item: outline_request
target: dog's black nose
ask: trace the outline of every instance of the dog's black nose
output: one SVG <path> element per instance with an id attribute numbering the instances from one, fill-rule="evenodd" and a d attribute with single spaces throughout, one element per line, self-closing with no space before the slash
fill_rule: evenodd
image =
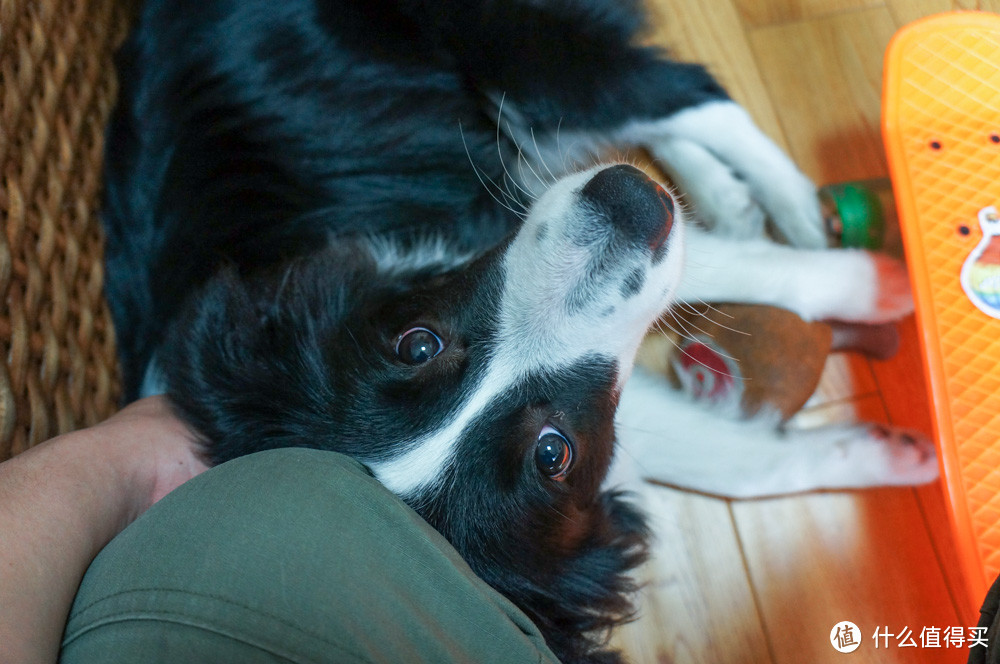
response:
<path id="1" fill-rule="evenodd" d="M 626 165 L 614 165 L 597 172 L 581 191 L 582 198 L 602 215 L 630 241 L 646 245 L 655 250 L 664 243 L 672 227 L 674 215 L 674 203 L 670 195 L 658 184 L 636 168 Z"/>

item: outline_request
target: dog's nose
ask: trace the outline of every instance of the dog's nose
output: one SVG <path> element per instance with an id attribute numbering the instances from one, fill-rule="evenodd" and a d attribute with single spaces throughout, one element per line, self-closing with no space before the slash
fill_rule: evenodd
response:
<path id="1" fill-rule="evenodd" d="M 614 165 L 600 171 L 581 189 L 581 196 L 630 241 L 646 245 L 655 250 L 664 243 L 672 227 L 674 216 L 674 203 L 670 195 L 658 184 L 638 169 L 627 165 Z"/>

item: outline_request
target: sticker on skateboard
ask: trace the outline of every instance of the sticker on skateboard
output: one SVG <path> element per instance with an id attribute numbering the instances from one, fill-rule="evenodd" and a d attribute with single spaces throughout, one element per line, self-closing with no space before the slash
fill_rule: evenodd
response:
<path id="1" fill-rule="evenodd" d="M 960 277 L 962 287 L 968 297 L 979 310 L 995 318 L 1000 318 L 1000 215 L 994 205 L 981 209 L 978 215 L 979 223 L 984 237 L 963 264 Z"/>

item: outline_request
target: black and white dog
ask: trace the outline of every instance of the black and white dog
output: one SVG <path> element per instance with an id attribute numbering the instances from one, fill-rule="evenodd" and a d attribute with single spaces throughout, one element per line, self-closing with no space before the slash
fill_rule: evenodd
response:
<path id="1" fill-rule="evenodd" d="M 648 477 L 713 493 L 751 495 L 805 489 L 923 482 L 935 477 L 936 463 L 925 442 L 863 426 L 786 433 L 767 423 L 736 421 L 698 408 L 648 376 L 629 377 L 635 352 L 647 329 L 675 299 L 769 303 L 790 308 L 805 317 L 877 322 L 897 318 L 911 307 L 902 266 L 863 252 L 825 250 L 814 187 L 700 66 L 673 62 L 657 49 L 636 45 L 639 9 L 622 0 L 147 0 L 136 30 L 120 52 L 121 96 L 108 131 L 105 211 L 109 299 L 113 307 L 128 399 L 164 390 L 201 435 L 214 462 L 269 448 L 304 445 L 353 455 L 448 538 L 480 576 L 518 604 L 540 627 L 564 662 L 616 662 L 601 642 L 604 631 L 629 615 L 629 571 L 644 557 L 644 520 L 607 482 L 616 444 L 624 447 L 613 477 Z M 671 193 L 628 164 L 589 165 L 601 146 L 645 145 L 681 186 L 709 231 L 689 225 Z M 762 239 L 765 216 L 797 249 Z"/>

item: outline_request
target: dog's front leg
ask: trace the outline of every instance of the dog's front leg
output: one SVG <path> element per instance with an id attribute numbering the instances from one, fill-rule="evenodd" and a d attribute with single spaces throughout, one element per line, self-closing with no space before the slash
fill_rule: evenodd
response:
<path id="1" fill-rule="evenodd" d="M 882 323 L 898 319 L 914 310 L 906 269 L 902 263 L 886 256 L 859 250 L 803 250 L 764 240 L 734 240 L 689 227 L 686 237 L 684 276 L 677 298 L 691 302 L 729 302 L 770 305 L 789 309 L 806 320 L 832 319 L 851 322 Z"/>

